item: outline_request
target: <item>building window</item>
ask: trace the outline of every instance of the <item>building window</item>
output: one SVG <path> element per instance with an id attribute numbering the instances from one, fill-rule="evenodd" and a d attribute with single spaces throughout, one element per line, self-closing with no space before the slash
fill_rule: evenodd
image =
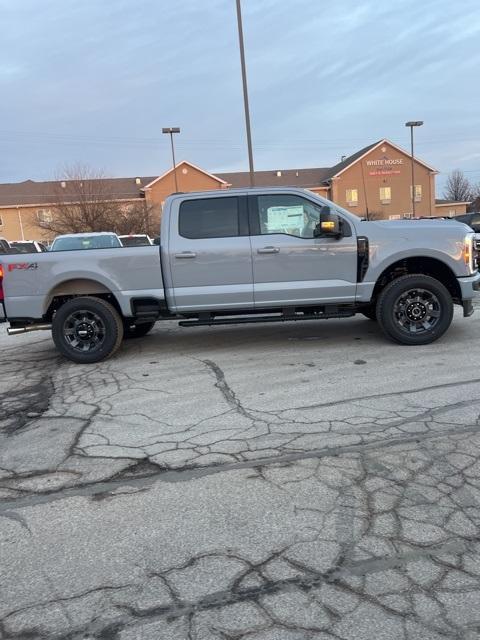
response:
<path id="1" fill-rule="evenodd" d="M 239 236 L 239 210 L 237 197 L 223 197 L 221 198 L 197 199 L 187 200 L 180 204 L 179 219 L 179 232 L 182 237 L 193 239 L 199 239 L 229 237 Z"/>
<path id="2" fill-rule="evenodd" d="M 389 204 L 391 201 L 391 187 L 380 187 L 379 192 L 381 204 Z"/>
<path id="3" fill-rule="evenodd" d="M 422 198 L 422 185 L 415 185 L 415 196 L 414 198 L 415 202 L 421 202 Z M 412 186 L 410 186 L 410 197 L 412 197 Z"/>
<path id="4" fill-rule="evenodd" d="M 451 217 L 456 215 L 456 213 L 455 209 L 451 209 L 448 211 L 448 215 Z"/>
<path id="5" fill-rule="evenodd" d="M 347 189 L 346 192 L 346 200 L 348 205 L 351 206 L 358 206 L 358 190 L 356 189 Z"/>
<path id="6" fill-rule="evenodd" d="M 3 226 L 3 219 L 0 215 L 0 228 L 4 227 Z"/>
<path id="7" fill-rule="evenodd" d="M 53 218 L 52 213 L 50 209 L 39 209 L 36 213 L 39 224 L 47 224 L 52 222 Z"/>
<path id="8" fill-rule="evenodd" d="M 405 213 L 403 215 L 404 220 L 405 219 L 412 219 L 413 217 L 413 213 L 409 212 Z"/>
<path id="9" fill-rule="evenodd" d="M 397 220 L 401 219 L 401 216 L 399 215 L 390 215 L 389 218 L 389 220 Z"/>

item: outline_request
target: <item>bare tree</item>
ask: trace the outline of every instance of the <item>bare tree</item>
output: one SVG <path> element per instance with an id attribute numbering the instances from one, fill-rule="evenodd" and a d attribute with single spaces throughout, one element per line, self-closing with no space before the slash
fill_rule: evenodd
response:
<path id="1" fill-rule="evenodd" d="M 155 216 L 154 208 L 142 200 L 127 202 L 118 199 L 113 190 L 111 181 L 107 178 L 103 172 L 84 165 L 76 164 L 65 169 L 55 185 L 52 197 L 52 208 L 51 217 L 41 219 L 37 224 L 43 229 L 57 234 L 108 231 L 120 234 L 131 233 L 156 233 Z"/>
<path id="2" fill-rule="evenodd" d="M 480 212 L 480 182 L 472 186 L 471 193 L 471 200 L 470 204 L 467 209 L 468 211 L 473 212 Z"/>
<path id="3" fill-rule="evenodd" d="M 373 210 L 372 211 L 368 211 L 366 216 L 367 220 L 371 221 L 380 220 L 384 219 L 384 215 L 381 211 L 377 211 Z"/>
<path id="4" fill-rule="evenodd" d="M 444 191 L 444 195 L 445 199 L 460 202 L 470 201 L 472 198 L 472 188 L 470 183 L 461 170 L 455 169 L 448 176 Z"/>
<path id="5" fill-rule="evenodd" d="M 160 213 L 154 205 L 149 204 L 144 200 L 136 202 L 128 203 L 120 203 L 119 211 L 113 227 L 112 228 L 117 234 L 122 235 L 141 233 L 156 237 L 159 233 Z"/>

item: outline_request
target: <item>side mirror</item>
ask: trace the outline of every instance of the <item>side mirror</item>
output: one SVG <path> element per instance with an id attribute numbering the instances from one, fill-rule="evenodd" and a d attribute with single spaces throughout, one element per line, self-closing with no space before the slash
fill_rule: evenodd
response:
<path id="1" fill-rule="evenodd" d="M 314 231 L 314 237 L 329 237 L 338 238 L 342 236 L 341 227 L 341 221 L 339 216 L 331 211 L 329 207 L 325 205 L 321 208 L 319 222 Z"/>

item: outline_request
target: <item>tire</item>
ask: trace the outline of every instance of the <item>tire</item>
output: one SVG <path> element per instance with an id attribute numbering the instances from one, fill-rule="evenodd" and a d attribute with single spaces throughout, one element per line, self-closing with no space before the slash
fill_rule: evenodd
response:
<path id="1" fill-rule="evenodd" d="M 138 324 L 132 324 L 124 320 L 124 339 L 130 339 L 142 337 L 148 334 L 155 324 L 155 322 L 142 323 Z"/>
<path id="2" fill-rule="evenodd" d="M 60 353 L 73 362 L 81 364 L 94 363 L 104 360 L 112 356 L 120 346 L 123 336 L 123 322 L 117 310 L 109 303 L 102 299 L 89 296 L 83 296 L 69 299 L 55 314 L 52 324 L 52 336 L 55 344 Z"/>
<path id="3" fill-rule="evenodd" d="M 371 305 L 373 306 L 365 307 L 360 311 L 362 315 L 363 315 L 367 318 L 373 321 L 377 321 L 376 310 L 376 305 Z"/>
<path id="4" fill-rule="evenodd" d="M 446 287 L 433 277 L 417 274 L 409 274 L 398 278 L 387 285 L 381 292 L 377 301 L 377 319 L 380 327 L 386 336 L 393 341 L 406 345 L 422 345 L 432 343 L 443 335 L 450 325 L 453 317 L 453 300 Z"/>

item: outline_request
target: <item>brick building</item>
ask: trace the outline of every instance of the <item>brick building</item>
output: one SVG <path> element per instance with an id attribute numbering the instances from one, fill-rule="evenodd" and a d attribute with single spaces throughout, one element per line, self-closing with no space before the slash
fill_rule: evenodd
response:
<path id="1" fill-rule="evenodd" d="M 363 148 L 332 167 L 262 171 L 256 171 L 255 176 L 256 186 L 294 186 L 308 189 L 331 200 L 361 217 L 395 219 L 412 216 L 411 187 L 411 157 L 407 152 L 387 140 L 383 139 Z M 70 181 L 40 182 L 29 180 L 20 183 L 0 184 L 0 235 L 10 240 L 26 239 L 51 240 L 53 235 L 42 227 L 55 213 L 55 208 L 60 192 L 63 202 L 74 202 L 77 194 Z M 160 218 L 162 204 L 167 196 L 175 191 L 175 180 L 172 168 L 159 176 L 102 179 L 103 187 L 110 197 L 124 206 L 141 203 L 151 206 Z M 451 216 L 465 213 L 468 203 L 435 200 L 435 178 L 438 172 L 421 160 L 415 158 L 415 199 L 417 216 Z M 237 172 L 212 174 L 184 160 L 176 166 L 178 190 L 185 192 L 249 186 L 249 172 Z"/>
<path id="2" fill-rule="evenodd" d="M 55 209 L 59 201 L 63 203 L 73 203 L 78 200 L 78 189 L 73 188 L 72 181 L 54 181 L 40 182 L 29 180 L 20 183 L 0 184 L 0 237 L 4 237 L 8 240 L 31 239 L 52 241 L 54 234 L 42 227 L 55 216 Z M 143 176 L 128 178 L 102 178 L 102 192 L 108 194 L 108 198 L 117 202 L 124 207 L 143 203 L 152 207 L 159 220 L 162 205 L 166 197 L 175 191 L 175 181 L 172 168 L 160 176 Z M 178 190 L 183 191 L 211 190 L 229 187 L 224 180 L 205 171 L 184 160 L 176 167 Z M 83 193 L 90 191 L 95 194 L 95 187 L 93 179 Z"/>
<path id="3" fill-rule="evenodd" d="M 256 172 L 256 185 L 261 186 L 296 186 L 309 189 L 331 200 L 350 211 L 362 217 L 386 219 L 395 219 L 412 216 L 412 197 L 411 156 L 405 151 L 384 138 L 360 150 L 331 167 Z M 439 172 L 419 159 L 415 159 L 415 216 L 452 216 L 465 213 L 468 202 L 452 202 L 435 199 L 435 177 Z M 249 186 L 249 172 L 216 174 L 234 187 Z"/>

